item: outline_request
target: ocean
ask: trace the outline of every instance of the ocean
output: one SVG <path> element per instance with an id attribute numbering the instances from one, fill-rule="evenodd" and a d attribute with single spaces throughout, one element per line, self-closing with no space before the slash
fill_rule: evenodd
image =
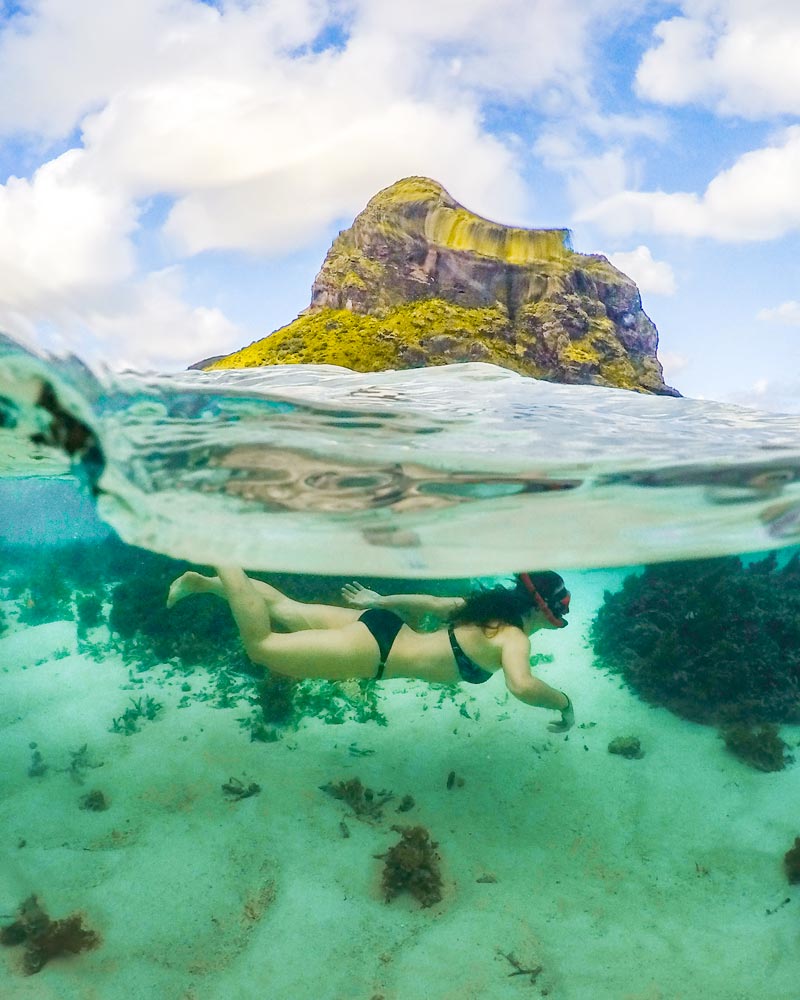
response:
<path id="1" fill-rule="evenodd" d="M 562 1000 L 798 1000 L 799 778 L 793 759 L 800 744 L 800 418 L 703 401 L 541 382 L 483 363 L 364 375 L 329 366 L 290 366 L 212 373 L 143 374 L 92 370 L 75 357 L 47 358 L 0 339 L 0 831 L 0 997 L 205 1000 L 412 1000 L 548 996 Z M 234 565 L 299 602 L 343 607 L 342 587 L 354 580 L 382 594 L 456 598 L 481 588 L 514 586 L 517 573 L 556 569 L 571 590 L 570 626 L 532 634 L 533 675 L 570 696 L 577 722 L 567 733 L 547 729 L 557 714 L 516 700 L 499 676 L 482 685 L 430 683 L 408 678 L 287 681 L 255 666 L 245 657 L 229 608 L 214 594 L 197 593 L 167 609 L 169 583 L 188 569 L 212 576 L 217 565 Z"/>

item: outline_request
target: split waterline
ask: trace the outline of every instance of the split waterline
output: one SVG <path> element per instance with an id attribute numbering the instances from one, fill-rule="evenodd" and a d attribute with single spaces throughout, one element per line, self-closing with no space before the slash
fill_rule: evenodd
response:
<path id="1" fill-rule="evenodd" d="M 235 561 L 254 569 L 315 573 L 376 571 L 385 576 L 424 578 L 462 577 L 514 572 L 532 566 L 605 567 L 752 551 L 795 544 L 800 538 L 800 416 L 763 413 L 710 402 L 542 382 L 483 363 L 361 375 L 329 366 L 284 366 L 238 371 L 152 376 L 93 374 L 75 361 L 45 361 L 7 343 L 0 359 L 0 391 L 5 399 L 0 434 L 0 474 L 6 478 L 73 475 L 96 503 L 100 517 L 129 543 L 197 562 Z"/>

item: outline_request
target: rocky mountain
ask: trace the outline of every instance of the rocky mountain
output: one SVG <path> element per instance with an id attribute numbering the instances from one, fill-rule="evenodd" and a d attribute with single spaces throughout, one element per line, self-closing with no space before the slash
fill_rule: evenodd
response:
<path id="1" fill-rule="evenodd" d="M 287 363 L 329 363 L 360 371 L 410 368 L 468 361 L 485 361 L 549 381 L 621 387 L 649 393 L 679 395 L 665 383 L 656 353 L 658 338 L 655 326 L 644 312 L 636 284 L 601 256 L 574 253 L 567 230 L 538 230 L 506 227 L 481 218 L 458 204 L 435 180 L 411 176 L 376 194 L 350 227 L 337 236 L 312 287 L 311 304 L 297 319 L 269 336 L 204 367 L 220 369 Z"/>

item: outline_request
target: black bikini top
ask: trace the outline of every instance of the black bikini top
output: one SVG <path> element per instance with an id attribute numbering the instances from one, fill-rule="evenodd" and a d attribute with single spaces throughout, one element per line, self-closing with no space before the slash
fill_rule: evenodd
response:
<path id="1" fill-rule="evenodd" d="M 451 647 L 460 676 L 465 682 L 475 684 L 484 683 L 493 676 L 492 672 L 486 671 L 467 656 L 456 639 L 452 624 L 448 629 L 448 635 Z"/>

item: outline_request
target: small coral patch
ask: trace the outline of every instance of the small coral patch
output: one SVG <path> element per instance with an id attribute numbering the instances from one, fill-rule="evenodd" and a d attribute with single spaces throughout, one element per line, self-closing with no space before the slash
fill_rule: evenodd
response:
<path id="1" fill-rule="evenodd" d="M 32 895 L 22 903 L 17 912 L 17 920 L 0 930 L 0 944 L 11 946 L 24 945 L 23 969 L 27 975 L 38 973 L 50 960 L 68 954 L 76 954 L 96 947 L 100 941 L 99 936 L 93 931 L 83 926 L 83 917 L 77 913 L 53 922 L 39 903 L 36 896 Z"/>
<path id="2" fill-rule="evenodd" d="M 431 840 L 429 832 L 423 826 L 409 827 L 392 826 L 393 830 L 401 833 L 401 840 L 386 853 L 382 879 L 384 898 L 389 902 L 402 892 L 409 892 L 425 908 L 442 900 L 442 881 L 439 865 L 439 858 L 435 849 L 439 845 Z"/>
<path id="3" fill-rule="evenodd" d="M 789 882 L 793 884 L 800 883 L 800 837 L 797 837 L 792 848 L 784 855 L 784 866 Z"/>
<path id="4" fill-rule="evenodd" d="M 788 746 L 779 736 L 777 726 L 773 724 L 765 724 L 758 729 L 742 724 L 725 727 L 722 734 L 727 749 L 738 758 L 755 769 L 767 772 L 783 770 L 787 764 L 792 762 L 793 758 L 787 754 Z"/>
<path id="5" fill-rule="evenodd" d="M 644 752 L 641 747 L 640 741 L 638 737 L 617 737 L 610 742 L 608 746 L 608 752 L 612 754 L 619 755 L 629 759 L 639 759 L 644 756 Z"/>

